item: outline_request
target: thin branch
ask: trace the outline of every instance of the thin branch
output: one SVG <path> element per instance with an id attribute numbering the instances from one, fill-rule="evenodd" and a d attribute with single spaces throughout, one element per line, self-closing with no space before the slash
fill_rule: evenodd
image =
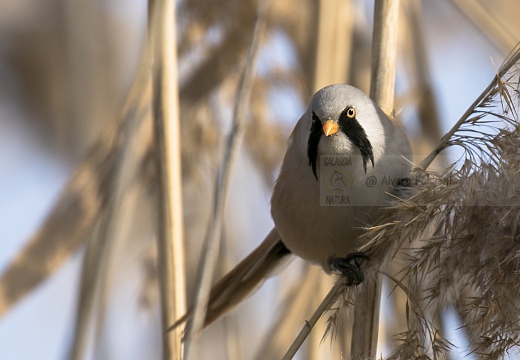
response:
<path id="1" fill-rule="evenodd" d="M 237 99 L 235 105 L 233 117 L 233 126 L 227 141 L 222 167 L 216 183 L 213 216 L 210 222 L 206 236 L 200 276 L 198 282 L 192 322 L 188 326 L 188 330 L 186 340 L 185 359 L 197 358 L 198 340 L 204 323 L 214 269 L 217 261 L 224 210 L 232 172 L 237 156 L 246 118 L 247 109 L 252 89 L 252 79 L 261 38 L 266 26 L 268 4 L 270 0 L 260 0 L 258 7 L 258 13 L 250 48 L 247 57 L 245 70 L 241 82 Z"/>
<path id="2" fill-rule="evenodd" d="M 315 306 L 314 301 L 308 301 L 316 296 L 316 290 L 325 275 L 321 268 L 308 265 L 304 273 L 297 282 L 293 286 L 278 308 L 284 311 L 277 317 L 275 321 L 266 332 L 258 351 L 254 358 L 255 360 L 274 359 L 279 359 L 287 348 L 287 334 L 292 334 L 300 325 L 302 317 L 306 316 Z M 320 333 L 319 329 L 315 331 Z"/>
<path id="3" fill-rule="evenodd" d="M 282 359 L 283 360 L 289 360 L 293 358 L 298 350 L 301 346 L 306 338 L 310 333 L 312 329 L 323 314 L 324 313 L 329 310 L 345 287 L 345 279 L 340 278 L 334 285 L 317 309 L 315 311 L 309 321 L 306 321 L 306 323 Z"/>
<path id="4" fill-rule="evenodd" d="M 154 123 L 160 186 L 159 187 L 159 220 L 158 251 L 159 279 L 161 297 L 162 319 L 162 326 L 164 330 L 186 311 L 183 223 L 180 144 L 179 103 L 176 48 L 175 7 L 175 0 L 162 0 L 151 3 L 152 13 L 151 33 L 155 37 L 151 39 L 154 51 L 154 73 L 153 84 L 154 90 L 153 103 Z M 169 332 L 163 332 L 163 359 L 182 359 L 182 334 L 180 328 Z"/>
<path id="5" fill-rule="evenodd" d="M 91 316 L 94 308 L 96 289 L 96 282 L 99 278 L 98 265 L 102 262 L 104 245 L 100 240 L 102 239 L 100 226 L 96 227 L 87 241 L 87 245 L 83 257 L 80 285 L 78 296 L 78 303 L 75 316 L 74 327 L 72 336 L 73 340 L 69 349 L 68 359 L 73 360 L 78 359 L 82 359 L 89 340 L 88 335 L 92 324 L 95 318 Z"/>
<path id="6" fill-rule="evenodd" d="M 497 74 L 488 86 L 471 105 L 453 127 L 444 135 L 435 149 L 421 162 L 420 167 L 422 169 L 427 169 L 428 167 L 439 153 L 447 147 L 448 147 L 453 136 L 470 117 L 474 114 L 476 109 L 483 104 L 488 96 L 499 84 L 503 80 L 501 79 L 520 59 L 520 47 L 517 45 L 509 60 L 505 63 Z"/>

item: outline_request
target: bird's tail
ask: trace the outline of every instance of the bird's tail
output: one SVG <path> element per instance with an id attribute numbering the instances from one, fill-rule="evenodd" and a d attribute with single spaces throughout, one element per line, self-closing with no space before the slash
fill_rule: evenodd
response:
<path id="1" fill-rule="evenodd" d="M 257 248 L 235 267 L 221 280 L 212 288 L 206 314 L 205 323 L 205 327 L 211 323 L 252 294 L 269 277 L 276 274 L 281 267 L 286 264 L 291 257 L 291 253 L 285 246 L 276 230 L 274 227 L 264 240 Z M 193 314 L 193 307 L 188 312 L 171 326 L 168 331 L 176 327 L 181 324 L 190 320 Z"/>

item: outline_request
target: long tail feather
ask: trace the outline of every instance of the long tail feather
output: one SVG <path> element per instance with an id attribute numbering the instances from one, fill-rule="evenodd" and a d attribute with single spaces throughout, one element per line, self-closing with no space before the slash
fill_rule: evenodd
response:
<path id="1" fill-rule="evenodd" d="M 213 287 L 208 305 L 205 322 L 205 326 L 210 324 L 249 296 L 268 278 L 277 273 L 279 269 L 291 259 L 290 252 L 285 246 L 281 240 L 276 230 L 274 227 L 261 244 Z M 168 328 L 168 331 L 191 319 L 193 311 L 192 307 L 185 315 Z"/>

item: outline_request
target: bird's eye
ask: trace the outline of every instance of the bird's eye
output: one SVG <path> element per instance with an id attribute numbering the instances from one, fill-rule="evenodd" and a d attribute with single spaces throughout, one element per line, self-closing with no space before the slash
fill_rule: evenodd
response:
<path id="1" fill-rule="evenodd" d="M 312 113 L 312 124 L 317 123 L 315 122 L 319 121 L 319 119 L 315 113 L 313 111 Z"/>
<path id="2" fill-rule="evenodd" d="M 355 108 L 351 106 L 347 108 L 346 113 L 347 117 L 351 119 L 355 118 L 356 114 L 356 112 Z"/>

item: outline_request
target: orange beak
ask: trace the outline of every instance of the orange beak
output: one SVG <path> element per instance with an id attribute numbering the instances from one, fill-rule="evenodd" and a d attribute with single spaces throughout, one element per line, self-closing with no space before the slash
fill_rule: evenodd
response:
<path id="1" fill-rule="evenodd" d="M 328 120 L 324 123 L 323 127 L 323 131 L 325 135 L 326 136 L 330 136 L 334 134 L 339 130 L 339 126 L 337 122 L 333 120 Z"/>

